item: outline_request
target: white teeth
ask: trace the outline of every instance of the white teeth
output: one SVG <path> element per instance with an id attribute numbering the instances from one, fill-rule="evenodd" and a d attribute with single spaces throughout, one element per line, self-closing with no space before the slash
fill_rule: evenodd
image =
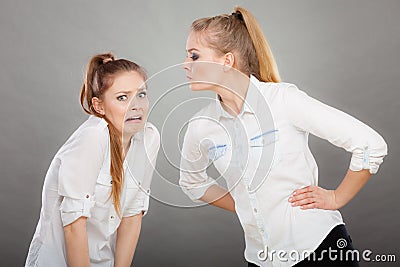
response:
<path id="1" fill-rule="evenodd" d="M 143 117 L 139 116 L 134 116 L 136 117 L 130 117 L 125 121 L 135 120 L 139 120 Z"/>

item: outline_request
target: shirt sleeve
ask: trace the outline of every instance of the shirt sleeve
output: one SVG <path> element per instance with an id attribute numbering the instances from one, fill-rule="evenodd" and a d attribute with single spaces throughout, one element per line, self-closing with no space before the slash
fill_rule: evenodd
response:
<path id="1" fill-rule="evenodd" d="M 146 148 L 144 151 L 144 155 L 138 155 L 146 159 L 144 165 L 145 166 L 135 166 L 138 167 L 144 167 L 143 178 L 140 182 L 138 181 L 128 181 L 127 188 L 127 205 L 124 210 L 123 217 L 127 217 L 139 214 L 139 213 L 143 212 L 143 216 L 146 215 L 149 207 L 150 190 L 150 186 L 152 178 L 156 164 L 157 157 L 160 145 L 160 135 L 156 127 L 152 125 L 145 130 L 149 131 L 144 139 L 144 147 Z"/>
<path id="2" fill-rule="evenodd" d="M 98 128 L 90 127 L 82 130 L 76 137 L 70 139 L 66 145 L 65 150 L 60 156 L 60 162 L 58 188 L 58 192 L 63 198 L 60 207 L 61 217 L 63 226 L 70 224 L 82 216 L 86 217 L 90 217 L 92 208 L 95 202 L 94 194 L 96 181 L 103 163 L 107 144 L 105 141 L 106 137 Z"/>
<path id="3" fill-rule="evenodd" d="M 351 161 L 349 166 L 350 170 L 359 171 L 363 169 L 368 169 L 372 175 L 378 171 L 379 166 L 383 161 L 384 156 L 387 155 L 387 145 L 383 138 L 378 133 L 368 126 L 355 118 L 341 111 L 312 98 L 292 84 L 285 89 L 284 97 L 285 107 L 288 116 L 293 125 L 300 130 L 307 132 L 324 139 L 337 146 L 343 148 L 347 151 L 352 153 Z"/>
<path id="4" fill-rule="evenodd" d="M 193 201 L 200 202 L 199 200 L 212 185 L 217 185 L 217 182 L 206 173 L 206 169 L 209 163 L 208 152 L 205 147 L 201 146 L 201 140 L 196 133 L 200 130 L 195 128 L 195 124 L 189 123 L 187 131 L 184 138 L 181 154 L 180 171 L 180 177 L 179 184 L 184 193 Z"/>

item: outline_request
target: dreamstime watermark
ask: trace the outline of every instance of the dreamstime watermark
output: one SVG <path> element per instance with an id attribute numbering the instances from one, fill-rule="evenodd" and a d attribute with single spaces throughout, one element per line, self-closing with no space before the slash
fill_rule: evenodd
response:
<path id="1" fill-rule="evenodd" d="M 326 260 L 333 261 L 354 261 L 361 262 L 359 261 L 372 262 L 396 262 L 396 254 L 374 254 L 372 250 L 367 249 L 360 251 L 356 249 L 345 249 L 348 244 L 345 238 L 338 239 L 336 244 L 337 248 L 330 247 L 327 249 L 323 250 L 317 255 L 316 251 L 305 250 L 301 251 L 295 250 L 285 251 L 287 250 L 271 250 L 267 247 L 263 250 L 258 251 L 257 257 L 261 261 L 278 261 L 283 262 L 292 261 L 296 262 L 301 260 L 310 261 L 322 261 Z"/>

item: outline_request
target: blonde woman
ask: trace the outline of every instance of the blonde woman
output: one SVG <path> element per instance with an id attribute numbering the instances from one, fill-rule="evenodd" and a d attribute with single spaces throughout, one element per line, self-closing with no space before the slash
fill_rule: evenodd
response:
<path id="1" fill-rule="evenodd" d="M 353 248 L 339 209 L 348 203 L 359 191 L 378 168 L 387 152 L 387 145 L 381 136 L 368 126 L 347 114 L 311 98 L 292 84 L 282 82 L 273 56 L 266 40 L 256 20 L 249 11 L 238 6 L 233 13 L 198 19 L 193 22 L 186 46 L 187 56 L 184 65 L 191 89 L 195 91 L 208 90 L 217 93 L 216 103 L 212 103 L 199 111 L 189 123 L 182 150 L 180 185 L 191 199 L 204 201 L 221 208 L 237 213 L 245 235 L 245 257 L 251 266 L 358 266 L 357 260 L 339 258 Z M 318 186 L 318 172 L 316 162 L 308 147 L 308 136 L 309 132 L 353 154 L 347 174 L 335 190 L 327 190 Z M 217 185 L 205 171 L 210 159 L 226 180 L 229 191 Z M 271 145 L 276 147 L 271 166 L 260 158 L 261 150 Z M 273 119 L 273 128 L 265 128 L 256 124 L 268 117 L 268 111 Z M 336 259 L 328 256 L 328 249 L 336 250 Z M 251 181 L 260 181 L 255 187 Z M 337 244 L 344 240 L 347 246 Z"/>
<path id="2" fill-rule="evenodd" d="M 142 217 L 148 208 L 150 182 L 159 146 L 159 133 L 153 125 L 146 122 L 148 111 L 148 102 L 146 84 L 146 75 L 143 69 L 135 63 L 124 59 L 114 59 L 113 53 L 95 55 L 90 61 L 81 93 L 81 106 L 90 116 L 71 136 L 56 154 L 50 166 L 44 181 L 40 218 L 28 254 L 25 266 L 80 266 L 130 266 L 133 258 L 141 227 Z"/>

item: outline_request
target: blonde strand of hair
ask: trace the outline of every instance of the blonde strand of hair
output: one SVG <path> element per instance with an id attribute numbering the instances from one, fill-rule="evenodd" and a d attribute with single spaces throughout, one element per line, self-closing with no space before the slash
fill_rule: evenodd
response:
<path id="1" fill-rule="evenodd" d="M 253 15 L 243 7 L 235 7 L 234 11 L 241 14 L 245 23 L 247 29 L 256 51 L 257 56 L 259 63 L 260 73 L 261 79 L 265 82 L 282 82 L 279 74 L 277 65 L 269 45 L 258 23 Z"/>

